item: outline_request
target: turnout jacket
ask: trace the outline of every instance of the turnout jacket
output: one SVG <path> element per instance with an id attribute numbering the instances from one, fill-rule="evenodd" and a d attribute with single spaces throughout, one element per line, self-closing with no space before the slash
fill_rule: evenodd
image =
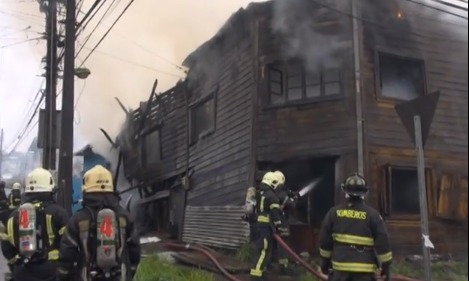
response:
<path id="1" fill-rule="evenodd" d="M 122 263 L 126 265 L 128 269 L 132 270 L 132 268 L 136 269 L 140 261 L 140 245 L 139 236 L 127 211 L 120 206 L 118 197 L 114 194 L 88 194 L 84 193 L 83 198 L 82 207 L 72 216 L 67 225 L 62 239 L 60 245 L 60 261 L 58 273 L 61 280 L 69 280 L 76 274 L 73 263 L 77 263 L 77 269 L 82 276 L 92 261 L 88 260 L 86 253 L 95 253 L 96 249 L 90 249 L 89 245 L 83 245 L 83 239 L 79 233 L 96 233 L 96 229 L 90 229 L 91 225 L 91 220 L 95 220 L 99 211 L 105 208 L 110 208 L 116 213 L 116 217 L 119 221 L 121 230 L 125 231 L 125 241 L 121 241 L 123 247 L 124 247 Z M 82 229 L 87 226 L 87 229 Z"/>
<path id="2" fill-rule="evenodd" d="M 56 266 L 52 262 L 57 261 L 59 255 L 58 250 L 61 237 L 65 229 L 69 216 L 65 209 L 55 203 L 50 193 L 38 193 L 34 194 L 25 194 L 23 203 L 31 203 L 37 207 L 42 205 L 45 217 L 45 225 L 44 225 L 47 243 L 44 247 L 45 252 L 43 256 L 34 255 L 29 263 L 23 266 L 23 261 L 19 256 L 18 246 L 19 244 L 18 225 L 19 221 L 19 213 L 17 209 L 13 210 L 1 235 L 1 246 L 2 252 L 12 270 L 14 280 L 26 280 L 30 281 L 41 280 L 55 280 L 56 272 Z"/>
<path id="3" fill-rule="evenodd" d="M 257 211 L 257 223 L 264 225 L 271 225 L 271 221 L 275 226 L 283 223 L 283 216 L 281 208 L 281 203 L 278 197 L 272 189 L 268 186 L 262 183 L 258 186 L 257 198 L 257 207 L 256 205 Z"/>
<path id="4" fill-rule="evenodd" d="M 361 199 L 357 201 L 350 201 L 332 208 L 326 215 L 323 222 L 320 233 L 320 254 L 323 259 L 332 259 L 332 268 L 337 271 L 349 272 L 372 273 L 376 271 L 378 263 L 389 264 L 392 262 L 392 254 L 390 246 L 389 238 L 385 224 L 382 218 L 378 212 L 364 203 Z"/>
<path id="5" fill-rule="evenodd" d="M 8 198 L 9 205 L 10 209 L 13 209 L 19 206 L 21 202 L 21 194 L 20 190 L 12 190 L 9 195 Z"/>

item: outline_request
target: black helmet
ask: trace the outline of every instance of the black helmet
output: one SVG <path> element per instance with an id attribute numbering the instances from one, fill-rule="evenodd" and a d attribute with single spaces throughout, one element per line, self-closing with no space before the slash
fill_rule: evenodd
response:
<path id="1" fill-rule="evenodd" d="M 355 175 L 350 176 L 346 179 L 342 185 L 342 188 L 343 192 L 350 196 L 355 197 L 360 197 L 365 196 L 368 192 L 369 189 L 365 180 L 363 177 L 357 174 L 353 174 Z"/>

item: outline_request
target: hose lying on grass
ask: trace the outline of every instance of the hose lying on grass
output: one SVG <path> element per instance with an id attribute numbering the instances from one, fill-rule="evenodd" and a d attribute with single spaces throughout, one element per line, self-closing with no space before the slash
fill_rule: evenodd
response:
<path id="1" fill-rule="evenodd" d="M 221 273 L 227 278 L 231 281 L 242 281 L 229 273 L 218 261 L 212 254 L 211 251 L 208 250 L 203 247 L 187 244 L 183 244 L 171 243 L 167 242 L 163 244 L 169 248 L 176 250 L 193 250 L 201 253 L 211 260 Z"/>

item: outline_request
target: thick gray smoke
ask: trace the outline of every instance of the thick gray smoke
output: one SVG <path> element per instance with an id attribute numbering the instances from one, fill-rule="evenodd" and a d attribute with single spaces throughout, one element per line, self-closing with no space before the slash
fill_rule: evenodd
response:
<path id="1" fill-rule="evenodd" d="M 283 38 L 285 43 L 283 51 L 287 58 L 295 59 L 299 58 L 305 61 L 308 68 L 313 71 L 323 64 L 330 66 L 337 66 L 339 62 L 335 55 L 341 48 L 340 36 L 341 28 L 336 29 L 338 32 L 321 32 L 322 27 L 318 25 L 323 17 L 332 17 L 332 19 L 338 19 L 343 16 L 334 13 L 329 9 L 316 5 L 313 1 L 297 0 L 291 0 L 287 1 L 279 0 L 273 0 L 273 11 L 272 28 L 273 32 Z M 328 6 L 345 11 L 350 6 L 348 1 L 342 1 L 326 0 L 321 2 Z"/>

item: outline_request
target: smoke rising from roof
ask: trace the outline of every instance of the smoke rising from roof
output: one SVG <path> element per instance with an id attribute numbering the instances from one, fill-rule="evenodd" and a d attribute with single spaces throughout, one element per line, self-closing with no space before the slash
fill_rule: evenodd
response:
<path id="1" fill-rule="evenodd" d="M 125 119 L 125 115 L 113 98 L 117 97 L 127 106 L 136 108 L 140 102 L 148 99 L 154 78 L 158 78 L 159 82 L 157 92 L 161 92 L 169 88 L 186 75 L 178 67 L 186 56 L 197 47 L 212 36 L 231 14 L 242 6 L 252 2 L 247 0 L 226 1 L 208 0 L 197 1 L 187 0 L 176 0 L 167 2 L 144 0 L 134 3 L 102 44 L 85 65 L 93 72 L 86 81 L 86 86 L 78 107 L 81 119 L 79 132 L 90 142 L 96 151 L 112 160 L 117 158 L 110 151 L 110 144 L 99 131 L 100 127 L 106 130 L 112 138 L 117 136 Z M 127 1 L 116 6 L 112 15 L 108 17 L 103 25 L 87 46 L 91 48 L 111 24 L 127 3 Z M 91 6 L 93 0 L 87 0 L 85 5 Z M 146 69 L 135 65 L 136 63 L 147 67 Z M 89 24 L 88 33 L 92 28 L 93 24 Z M 130 61 L 135 63 L 123 63 L 122 60 Z M 88 53 L 86 48 L 81 57 Z M 148 68 L 156 69 L 161 71 L 149 70 Z"/>
<path id="2" fill-rule="evenodd" d="M 296 0 L 282 1 L 284 0 L 273 0 L 273 8 L 272 29 L 275 35 L 279 35 L 283 38 L 285 43 L 283 50 L 285 56 L 289 59 L 300 59 L 304 60 L 308 69 L 315 72 L 321 65 L 334 66 L 338 66 L 340 62 L 335 54 L 341 49 L 340 34 L 343 30 L 341 29 L 343 21 L 339 19 L 344 16 L 336 14 L 329 9 L 316 5 L 314 1 Z M 344 11 L 349 9 L 349 1 L 323 0 L 322 4 Z M 325 31 L 317 24 L 325 18 L 324 17 L 339 21 L 339 26 L 331 26 L 332 30 Z"/>

